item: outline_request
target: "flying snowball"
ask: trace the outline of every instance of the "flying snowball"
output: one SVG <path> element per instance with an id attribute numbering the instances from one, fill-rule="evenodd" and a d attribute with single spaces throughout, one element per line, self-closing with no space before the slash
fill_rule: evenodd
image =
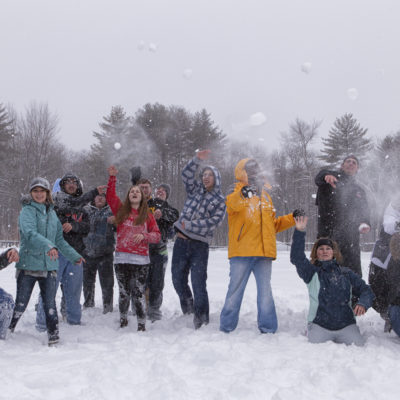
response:
<path id="1" fill-rule="evenodd" d="M 311 197 L 314 199 L 316 199 L 317 195 L 314 193 L 310 195 L 312 196 Z"/>
<path id="2" fill-rule="evenodd" d="M 145 42 L 143 40 L 139 42 L 137 47 L 139 51 L 140 49 L 140 51 L 144 50 L 145 46 Z"/>
<path id="3" fill-rule="evenodd" d="M 119 150 L 121 148 L 121 144 L 118 142 L 117 141 L 114 145 L 115 150 Z"/>
<path id="4" fill-rule="evenodd" d="M 150 43 L 148 47 L 149 51 L 152 52 L 156 52 L 157 50 L 157 45 L 154 43 Z"/>
<path id="5" fill-rule="evenodd" d="M 253 126 L 259 126 L 265 123 L 267 119 L 265 115 L 261 112 L 257 112 L 257 113 L 252 114 L 249 119 L 250 125 Z"/>
<path id="6" fill-rule="evenodd" d="M 193 74 L 193 70 L 189 68 L 188 68 L 184 70 L 183 73 L 183 77 L 187 79 L 190 79 L 191 78 Z"/>
<path id="7" fill-rule="evenodd" d="M 312 63 L 310 62 L 306 62 L 301 65 L 301 71 L 307 74 L 309 74 L 312 68 Z"/>
<path id="8" fill-rule="evenodd" d="M 358 97 L 359 94 L 357 89 L 355 88 L 351 88 L 347 90 L 347 94 L 350 100 L 351 100 L 355 101 Z"/>
<path id="9" fill-rule="evenodd" d="M 385 159 L 388 159 L 389 157 L 389 155 L 387 155 L 386 154 Z"/>

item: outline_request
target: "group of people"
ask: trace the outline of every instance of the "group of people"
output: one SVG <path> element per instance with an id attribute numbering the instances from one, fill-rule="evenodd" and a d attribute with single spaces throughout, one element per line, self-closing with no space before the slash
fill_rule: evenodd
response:
<path id="1" fill-rule="evenodd" d="M 195 330 L 209 323 L 209 302 L 206 284 L 209 248 L 215 230 L 222 222 L 227 211 L 229 231 L 228 257 L 230 264 L 229 285 L 220 317 L 220 331 L 228 333 L 237 328 L 242 299 L 250 274 L 254 273 L 257 289 L 257 324 L 261 333 L 276 333 L 278 323 L 271 286 L 272 261 L 277 258 L 276 233 L 295 226 L 291 251 L 291 261 L 308 288 L 310 299 L 308 322 L 308 340 L 315 343 L 330 340 L 341 343 L 362 345 L 364 340 L 356 324 L 355 316 L 363 315 L 372 305 L 400 337 L 400 232 L 400 200 L 391 203 L 386 211 L 381 236 L 374 249 L 370 271 L 370 281 L 374 292 L 362 279 L 359 238 L 370 230 L 369 210 L 365 192 L 355 180 L 359 165 L 358 159 L 352 155 L 345 158 L 339 171 L 322 170 L 317 176 L 318 236 L 308 260 L 305 254 L 305 233 L 307 218 L 302 208 L 278 217 L 269 193 L 270 186 L 258 162 L 250 158 L 240 160 L 235 169 L 236 182 L 226 197 L 222 194 L 220 172 L 207 163 L 211 150 L 197 151 L 181 172 L 186 193 L 186 200 L 181 214 L 167 202 L 171 189 L 165 182 L 157 186 L 153 198 L 151 181 L 140 177 L 140 169 L 132 168 L 132 184 L 123 200 L 116 195 L 117 169 L 113 166 L 108 167 L 109 179 L 107 186 L 100 186 L 84 194 L 79 178 L 69 173 L 59 181 L 52 197 L 49 183 L 43 178 L 36 178 L 31 182 L 29 194 L 22 199 L 22 210 L 19 218 L 20 250 L 9 249 L 0 257 L 0 267 L 16 261 L 17 275 L 17 292 L 15 305 L 11 296 L 0 289 L 0 337 L 4 338 L 8 332 L 13 332 L 28 303 L 36 280 L 40 288 L 36 327 L 48 333 L 49 346 L 59 341 L 58 317 L 55 297 L 59 284 L 62 291 L 61 314 L 69 324 L 81 324 L 80 298 L 83 286 L 84 308 L 94 307 L 95 276 L 98 270 L 102 293 L 104 314 L 113 311 L 114 270 L 119 290 L 120 328 L 127 327 L 130 304 L 137 319 L 137 331 L 146 331 L 146 319 L 153 321 L 161 319 L 165 271 L 168 261 L 167 240 L 175 236 L 171 265 L 172 281 L 179 298 L 183 314 L 192 314 Z"/>

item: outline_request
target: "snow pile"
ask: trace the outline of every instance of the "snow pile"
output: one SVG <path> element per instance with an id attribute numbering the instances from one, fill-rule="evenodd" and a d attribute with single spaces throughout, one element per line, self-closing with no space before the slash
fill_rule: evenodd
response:
<path id="1" fill-rule="evenodd" d="M 129 315 L 129 326 L 123 330 L 118 328 L 119 315 L 117 306 L 112 314 L 103 315 L 101 311 L 101 290 L 96 286 L 96 308 L 83 311 L 83 326 L 72 326 L 60 322 L 61 344 L 56 348 L 48 348 L 46 334 L 36 332 L 34 326 L 34 303 L 39 289 L 35 289 L 29 306 L 9 340 L 0 342 L 0 369 L 1 399 L 132 399 L 215 399 L 219 400 L 238 399 L 267 399 L 282 400 L 305 399 L 396 399 L 399 379 L 400 341 L 393 333 L 384 335 L 382 319 L 372 310 L 358 320 L 361 331 L 367 338 L 366 346 L 361 348 L 330 343 L 315 345 L 308 343 L 304 335 L 308 302 L 307 290 L 290 263 L 288 250 L 280 250 L 274 263 L 272 281 L 279 322 L 278 332 L 274 335 L 260 335 L 256 323 L 256 290 L 254 278 L 250 278 L 244 297 L 238 329 L 231 334 L 219 333 L 219 316 L 227 290 L 229 270 L 226 249 L 210 251 L 208 274 L 208 288 L 210 300 L 210 324 L 196 331 L 192 327 L 192 318 L 181 315 L 178 299 L 172 286 L 169 265 L 167 270 L 163 309 L 164 317 L 162 321 L 147 324 L 147 332 L 137 332 L 136 318 Z M 12 266 L 0 272 L 1 287 L 15 296 L 15 271 Z M 366 277 L 370 254 L 364 253 L 362 259 Z M 118 297 L 118 290 L 115 284 L 115 305 Z"/>

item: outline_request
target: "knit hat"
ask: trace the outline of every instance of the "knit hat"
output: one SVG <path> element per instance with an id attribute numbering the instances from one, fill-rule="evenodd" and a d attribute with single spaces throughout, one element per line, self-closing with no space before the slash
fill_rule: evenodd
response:
<path id="1" fill-rule="evenodd" d="M 332 248 L 332 249 L 334 248 L 333 241 L 331 239 L 327 238 L 320 238 L 322 239 L 318 239 L 316 245 L 316 249 L 323 245 L 326 245 Z"/>
<path id="2" fill-rule="evenodd" d="M 353 154 L 349 154 L 351 155 L 346 156 L 343 161 L 343 164 L 346 160 L 350 159 L 354 159 L 357 163 L 358 168 L 360 165 L 359 159 Z"/>
<path id="3" fill-rule="evenodd" d="M 166 183 L 162 183 L 158 185 L 156 189 L 157 189 L 161 188 L 165 190 L 166 194 L 166 199 L 168 199 L 170 195 L 171 191 L 171 186 L 168 184 Z"/>
<path id="4" fill-rule="evenodd" d="M 50 184 L 47 179 L 40 177 L 36 177 L 35 179 L 34 177 L 30 183 L 29 193 L 30 192 L 36 187 L 40 187 L 48 191 L 50 191 Z"/>

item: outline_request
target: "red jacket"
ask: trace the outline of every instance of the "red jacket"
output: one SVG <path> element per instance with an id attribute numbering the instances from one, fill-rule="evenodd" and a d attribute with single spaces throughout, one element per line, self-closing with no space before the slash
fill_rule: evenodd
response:
<path id="1" fill-rule="evenodd" d="M 117 226 L 117 237 L 116 252 L 132 253 L 144 256 L 149 256 L 149 243 L 158 243 L 161 239 L 161 234 L 155 219 L 153 215 L 149 212 L 147 220 L 144 224 L 135 226 L 134 222 L 138 215 L 138 210 L 132 209 L 129 217 Z M 116 176 L 110 176 L 108 183 L 106 198 L 107 202 L 111 209 L 115 216 L 122 205 L 122 203 L 115 191 L 116 181 Z M 137 244 L 133 243 L 132 238 L 134 234 L 142 234 L 145 239 Z"/>

